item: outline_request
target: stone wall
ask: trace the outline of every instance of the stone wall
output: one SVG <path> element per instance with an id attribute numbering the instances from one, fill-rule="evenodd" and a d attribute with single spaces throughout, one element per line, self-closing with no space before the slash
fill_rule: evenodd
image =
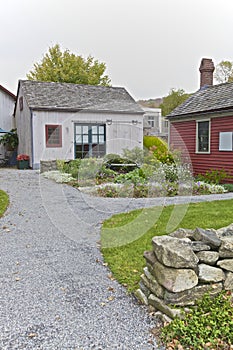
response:
<path id="1" fill-rule="evenodd" d="M 40 172 L 43 173 L 48 171 L 57 170 L 57 161 L 55 160 L 52 160 L 48 161 L 40 161 Z"/>
<path id="2" fill-rule="evenodd" d="M 194 230 L 180 229 L 167 236 L 157 236 L 152 239 L 153 250 L 144 252 L 146 263 L 145 272 L 141 275 L 140 288 L 136 291 L 136 295 L 144 304 L 153 306 L 157 310 L 170 317 L 181 316 L 183 309 L 196 304 L 197 300 L 201 299 L 205 293 L 215 296 L 223 290 L 229 290 L 233 291 L 233 224 L 228 227 L 217 230 L 210 229 L 206 230 L 199 228 Z"/>

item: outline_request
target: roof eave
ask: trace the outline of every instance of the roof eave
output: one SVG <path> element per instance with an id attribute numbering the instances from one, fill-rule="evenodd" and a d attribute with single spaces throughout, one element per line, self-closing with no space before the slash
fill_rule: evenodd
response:
<path id="1" fill-rule="evenodd" d="M 91 109 L 79 108 L 81 109 L 73 108 L 64 108 L 58 107 L 60 108 L 54 107 L 42 107 L 30 106 L 30 109 L 34 111 L 51 111 L 66 112 L 73 113 L 84 112 L 89 113 L 87 112 L 101 113 L 124 114 L 132 114 L 143 115 L 144 113 L 145 112 L 135 111 L 130 111 L 112 110 L 99 110 Z"/>
<path id="2" fill-rule="evenodd" d="M 15 100 L 16 100 L 16 96 L 4 87 L 1 85 L 0 86 L 0 90 L 1 90 L 7 94 Z"/>
<path id="3" fill-rule="evenodd" d="M 171 115 L 170 117 L 169 115 L 165 117 L 167 119 L 171 121 L 171 120 L 176 119 L 184 119 L 191 118 L 189 119 L 196 117 L 194 116 L 206 115 L 215 114 L 217 113 L 222 114 L 228 112 L 232 112 L 233 114 L 233 106 L 230 107 L 217 109 L 206 111 L 200 111 L 191 113 L 183 114 Z"/>

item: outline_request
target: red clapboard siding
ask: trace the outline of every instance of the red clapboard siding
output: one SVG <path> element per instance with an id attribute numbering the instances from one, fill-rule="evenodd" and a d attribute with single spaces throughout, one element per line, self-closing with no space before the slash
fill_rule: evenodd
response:
<path id="1" fill-rule="evenodd" d="M 193 169 L 194 175 L 201 173 L 203 174 L 207 171 L 212 169 L 216 169 L 220 170 L 223 169 L 232 176 L 233 176 L 233 151 L 219 151 L 219 132 L 233 131 L 233 116 L 229 116 L 227 117 L 220 117 L 211 119 L 211 139 L 210 154 L 195 154 L 196 140 L 196 121 L 194 120 L 179 122 L 172 121 L 170 128 L 170 145 L 172 149 L 176 149 L 181 150 L 185 153 L 186 160 L 190 159 Z M 232 179 L 228 178 L 227 182 L 233 182 L 233 178 Z"/>

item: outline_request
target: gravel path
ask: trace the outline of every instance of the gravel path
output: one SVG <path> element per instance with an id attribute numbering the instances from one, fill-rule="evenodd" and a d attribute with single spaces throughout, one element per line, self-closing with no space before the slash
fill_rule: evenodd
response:
<path id="1" fill-rule="evenodd" d="M 101 222 L 113 214 L 151 205 L 166 205 L 171 203 L 233 198 L 232 194 L 209 196 L 150 199 L 111 199 L 91 197 L 69 186 L 57 184 L 39 175 L 37 171 L 0 169 L 0 188 L 9 193 L 11 202 L 6 214 L 0 221 L 0 239 L 1 243 L 0 274 L 0 350 L 23 349 L 63 350 L 115 349 L 136 350 L 159 349 L 149 331 L 155 324 L 144 307 L 139 305 L 133 297 L 126 294 L 125 289 L 110 277 L 110 272 L 103 262 L 98 245 Z"/>

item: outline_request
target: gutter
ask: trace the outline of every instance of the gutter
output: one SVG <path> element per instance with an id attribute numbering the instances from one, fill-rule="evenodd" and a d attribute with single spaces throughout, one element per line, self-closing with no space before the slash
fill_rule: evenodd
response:
<path id="1" fill-rule="evenodd" d="M 33 139 L 33 113 L 31 109 L 30 110 L 30 116 L 31 116 L 30 120 L 31 136 L 31 157 L 32 167 L 33 169 L 34 161 L 34 154 Z"/>

